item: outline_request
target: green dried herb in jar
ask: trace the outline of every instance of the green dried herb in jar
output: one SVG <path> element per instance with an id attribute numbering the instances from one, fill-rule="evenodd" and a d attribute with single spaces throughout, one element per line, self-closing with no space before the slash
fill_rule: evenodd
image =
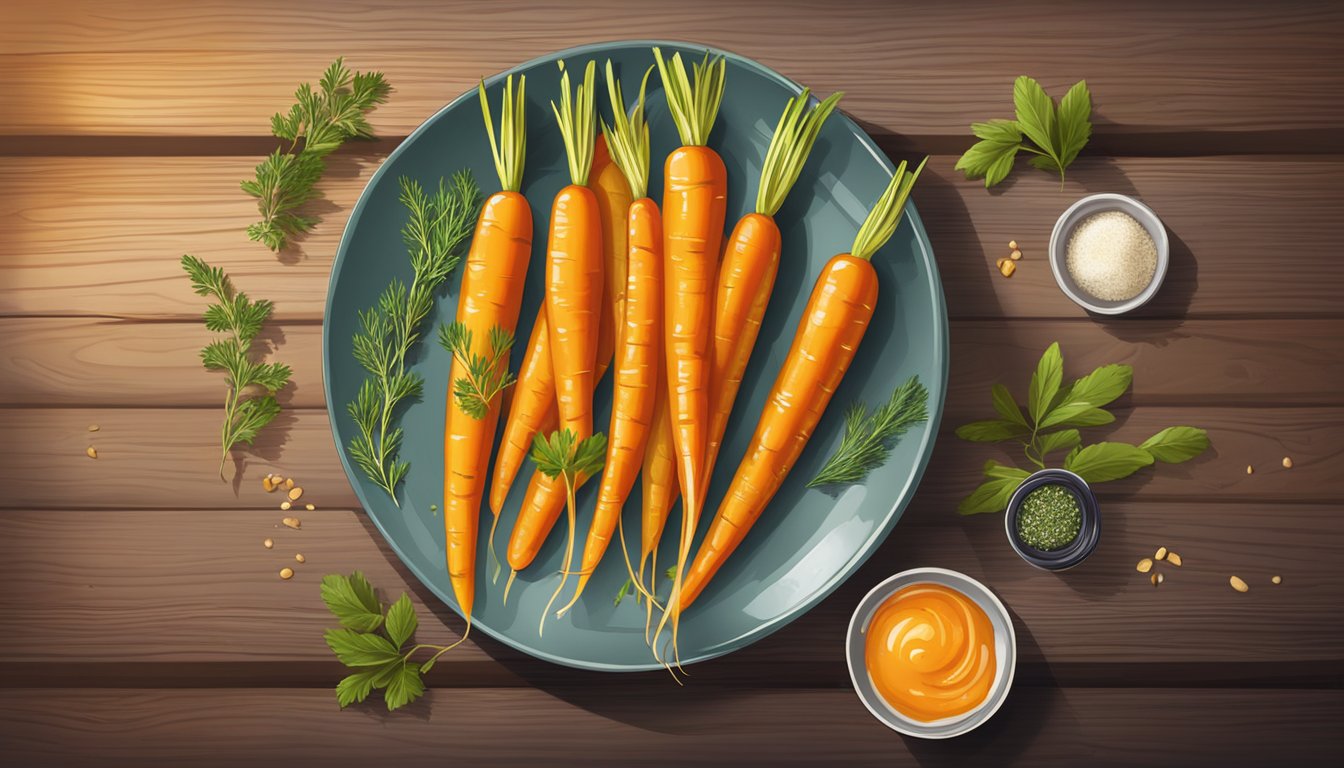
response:
<path id="1" fill-rule="evenodd" d="M 1027 495 L 1021 505 L 1017 520 L 1017 534 L 1024 543 L 1038 550 L 1051 551 L 1059 549 L 1073 542 L 1080 534 L 1082 519 L 1081 508 L 1075 495 L 1062 485 L 1048 484 L 1036 489 Z"/>

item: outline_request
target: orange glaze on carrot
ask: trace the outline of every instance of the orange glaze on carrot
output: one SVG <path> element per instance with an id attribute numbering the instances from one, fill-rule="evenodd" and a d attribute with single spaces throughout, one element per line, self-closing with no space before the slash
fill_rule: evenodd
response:
<path id="1" fill-rule="evenodd" d="M 926 583 L 910 585 L 894 594 L 875 611 L 865 634 L 865 666 L 878 693 L 898 712 L 914 720 L 928 722 L 965 714 L 981 704 L 987 697 L 996 675 L 994 632 L 986 611 L 964 594 L 946 586 Z"/>

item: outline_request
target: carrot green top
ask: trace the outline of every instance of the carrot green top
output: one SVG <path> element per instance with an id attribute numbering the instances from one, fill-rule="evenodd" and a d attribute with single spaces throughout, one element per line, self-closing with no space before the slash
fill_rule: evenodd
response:
<path id="1" fill-rule="evenodd" d="M 911 190 L 927 161 L 927 156 L 912 173 L 906 173 L 907 163 L 903 160 L 896 170 L 889 184 L 861 226 L 851 249 L 851 255 L 868 261 L 893 235 L 898 225 Z"/>
<path id="2" fill-rule="evenodd" d="M 502 95 L 500 136 L 497 141 L 483 79 L 478 86 L 479 98 L 496 169 L 503 191 L 520 192 L 526 149 L 525 116 L 525 89 L 526 75 L 520 76 L 517 91 L 513 89 L 513 76 L 509 75 L 506 80 Z"/>
<path id="3" fill-rule="evenodd" d="M 595 63 L 590 60 L 585 69 L 583 83 L 571 94 L 569 73 L 562 59 L 558 64 L 561 71 L 561 105 L 551 102 L 566 150 L 571 180 L 573 185 L 586 186 L 593 158 L 596 132 L 596 119 L 594 91 L 595 81 Z"/>
<path id="4" fill-rule="evenodd" d="M 722 56 L 711 61 L 707 51 L 703 61 L 693 65 L 693 82 L 688 78 L 680 53 L 673 54 L 670 63 L 665 62 L 659 48 L 655 47 L 653 51 L 664 86 L 669 110 L 676 125 L 681 140 L 685 146 L 705 146 L 719 110 L 724 90 L 726 74 L 726 63 Z"/>
<path id="5" fill-rule="evenodd" d="M 647 83 L 653 67 L 647 69 L 642 81 L 637 103 L 633 111 L 627 115 L 620 83 L 614 76 L 612 64 L 609 59 L 606 63 L 606 77 L 613 116 L 614 126 L 608 126 L 604 120 L 600 125 L 612 158 L 627 180 L 634 198 L 641 199 L 647 196 L 650 156 L 650 134 L 644 106 Z"/>
<path id="6" fill-rule="evenodd" d="M 762 167 L 756 205 L 757 213 L 773 217 L 778 211 L 798 177 L 805 162 L 825 121 L 843 95 L 841 91 L 833 94 L 804 115 L 803 111 L 809 99 L 810 91 L 805 89 L 787 102 L 771 141 Z"/>

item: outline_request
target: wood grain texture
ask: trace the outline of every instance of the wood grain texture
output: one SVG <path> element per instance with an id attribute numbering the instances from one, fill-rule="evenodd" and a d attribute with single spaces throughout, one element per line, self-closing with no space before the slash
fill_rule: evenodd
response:
<path id="1" fill-rule="evenodd" d="M 1263 404 L 1344 405 L 1344 338 L 1334 320 L 1192 320 L 1180 322 L 1129 319 L 1121 325 L 1064 320 L 1018 321 L 952 321 L 948 401 L 961 410 L 973 410 L 987 403 L 988 382 L 1004 382 L 1022 396 L 1038 355 L 1053 341 L 1060 341 L 1071 374 L 1080 374 L 1106 363 L 1128 363 L 1137 371 L 1133 390 L 1124 402 L 1134 405 L 1246 405 Z M 198 353 L 210 336 L 197 321 L 149 323 L 97 318 L 0 317 L 0 406 L 157 407 L 212 407 L 221 399 L 221 379 L 201 369 Z M 294 368 L 294 384 L 280 396 L 291 407 L 320 408 L 326 404 L 320 381 L 322 327 L 310 323 L 267 326 L 257 350 L 274 349 L 266 359 L 283 361 Z"/>
<path id="2" fill-rule="evenodd" d="M 692 668 L 695 683 L 752 682 L 772 678 L 771 670 L 790 669 L 787 679 L 843 685 L 843 631 L 857 602 L 878 580 L 909 567 L 938 564 L 989 582 L 1014 613 L 1023 663 L 1124 665 L 1126 685 L 1170 685 L 1163 664 L 1182 662 L 1217 667 L 1217 673 L 1235 680 L 1242 664 L 1311 663 L 1317 674 L 1344 676 L 1344 614 L 1329 608 L 1344 603 L 1344 585 L 1335 577 L 1344 549 L 1338 513 L 1331 505 L 1108 503 L 1098 552 L 1065 580 L 1022 563 L 1005 542 L 1001 516 L 960 519 L 920 498 L 888 540 L 847 584 L 798 621 L 748 649 Z M 214 666 L 245 663 L 287 665 L 276 673 L 288 685 L 327 685 L 340 673 L 320 635 L 333 622 L 317 595 L 322 574 L 363 570 L 389 601 L 408 591 L 421 615 L 421 641 L 444 644 L 459 637 L 464 624 L 404 568 L 362 513 L 327 509 L 298 513 L 304 523 L 298 532 L 279 526 L 280 511 L 239 510 L 222 513 L 168 509 L 144 511 L 11 510 L 0 514 L 0 575 L 8 586 L 0 601 L 7 623 L 5 663 L 13 665 L 84 663 L 168 664 L 172 674 L 203 682 Z M 523 661 L 503 645 L 480 635 L 445 657 L 432 683 L 451 687 L 481 682 L 592 680 L 592 674 Z M 1163 544 L 1184 556 L 1182 568 L 1159 566 L 1168 580 L 1157 589 L 1133 565 Z M 1252 584 L 1250 593 L 1238 594 L 1227 585 L 1234 573 Z M 276 572 L 285 565 L 297 569 L 293 580 L 281 581 Z M 638 676 L 647 683 L 665 679 L 654 673 Z M 296 551 L 305 554 L 306 564 L 293 563 Z M 267 536 L 276 542 L 272 551 L 261 546 Z M 1283 585 L 1270 585 L 1271 575 L 1282 575 Z"/>
<path id="3" fill-rule="evenodd" d="M 8 437 L 0 453 L 0 486 L 9 489 L 0 508 L 147 508 L 250 509 L 274 507 L 280 500 L 260 489 L 260 479 L 269 471 L 293 477 L 307 489 L 305 499 L 325 508 L 359 506 L 340 466 L 324 410 L 289 410 L 263 432 L 254 448 L 235 451 L 226 483 L 218 477 L 219 451 L 209 438 L 217 433 L 222 409 L 33 409 L 0 409 L 0 432 Z M 1097 494 L 1105 499 L 1284 502 L 1336 502 L 1344 493 L 1344 475 L 1337 470 L 1344 458 L 1344 447 L 1336 437 L 1344 427 L 1344 408 L 1142 406 L 1117 409 L 1117 426 L 1088 431 L 1088 440 L 1115 439 L 1137 444 L 1166 426 L 1188 424 L 1208 429 L 1213 448 L 1201 458 L 1182 465 L 1160 465 L 1126 479 L 1098 486 Z M 946 411 L 932 461 L 919 490 L 920 498 L 951 512 L 957 501 L 981 482 L 981 467 L 988 458 L 1017 463 L 1021 453 L 1006 447 L 963 443 L 951 433 L 957 424 L 991 415 L 986 405 L 972 411 Z M 814 471 L 824 457 L 811 450 L 802 456 L 796 472 Z M 1292 456 L 1293 470 L 1279 467 L 1282 457 Z M 90 444 L 98 450 L 96 461 L 84 455 Z M 1244 468 L 1250 463 L 1260 471 L 1248 477 Z M 60 478 L 60 483 L 34 482 L 38 478 Z M 101 426 L 97 434 L 86 431 L 89 423 Z"/>
<path id="4" fill-rule="evenodd" d="M 1172 264 L 1162 290 L 1151 304 L 1123 321 L 1098 321 L 1117 335 L 1129 334 L 1133 318 L 1344 317 L 1344 259 L 1334 258 L 1339 246 L 1335 219 L 1344 155 L 1305 160 L 1259 157 L 1081 159 L 1063 189 L 1047 174 L 1027 168 L 993 195 L 952 169 L 956 157 L 933 157 L 913 197 L 934 245 L 951 318 L 1085 318 L 1087 314 L 1064 296 L 1053 280 L 1046 256 L 1049 234 L 1063 208 L 1087 192 L 1116 191 L 1139 195 L 1162 216 L 1172 236 Z M 238 191 L 237 182 L 249 174 L 255 158 L 0 158 L 0 216 L 19 223 L 0 244 L 0 315 L 182 319 L 199 317 L 204 302 L 190 290 L 177 261 L 184 250 L 225 268 L 241 290 L 275 301 L 277 321 L 315 321 L 322 316 L 330 269 L 346 214 L 371 174 L 377 159 L 338 155 L 323 185 L 327 199 L 315 206 L 325 219 L 297 251 L 277 257 L 245 237 L 244 228 L 256 218 L 255 205 Z M 1017 240 L 1026 254 L 1013 278 L 1004 280 L 993 264 Z"/>
<path id="5" fill-rule="evenodd" d="M 988 725 L 949 744 L 901 738 L 870 717 L 852 692 L 786 689 L 701 693 L 668 689 L 659 696 L 575 688 L 539 690 L 436 690 L 408 710 L 388 715 L 371 702 L 340 714 L 329 692 L 312 690 L 163 691 L 11 690 L 0 701 L 0 730 L 9 755 L 24 765 L 72 767 L 110 763 L 287 766 L 352 762 L 351 755 L 395 755 L 399 766 L 443 765 L 446 758 L 471 765 L 532 763 L 598 765 L 908 765 L 1025 764 L 1050 766 L 1163 764 L 1224 767 L 1230 754 L 1241 764 L 1331 764 L 1344 755 L 1334 724 L 1344 713 L 1344 693 L 1337 691 L 1253 691 L 1038 689 L 1013 691 L 1009 705 Z"/>
<path id="6" fill-rule="evenodd" d="M 1156 1 L 1063 10 L 1050 3 L 959 3 L 954 19 L 939 5 L 843 0 L 825 3 L 697 0 L 634 7 L 615 0 L 569 5 L 535 1 L 488 7 L 466 2 L 329 3 L 310 0 L 279 5 L 261 0 L 167 4 L 78 2 L 63 4 L 60 13 L 38 0 L 5 3 L 0 20 L 0 81 L 10 85 L 3 134 L 266 135 L 270 114 L 287 106 L 296 83 L 314 80 L 336 54 L 345 54 L 353 67 L 382 69 L 398 91 L 373 120 L 379 133 L 402 136 L 482 77 L 551 51 L 594 41 L 649 38 L 693 40 L 750 56 L 823 93 L 843 89 L 846 109 L 861 120 L 902 136 L 943 135 L 966 139 L 970 121 L 1010 115 L 1012 80 L 1028 72 L 1054 91 L 1086 77 L 1096 98 L 1099 134 L 1108 146 L 1124 146 L 1112 136 L 1201 132 L 1182 141 L 1187 150 L 1202 151 L 1226 132 L 1268 132 L 1241 144 L 1241 151 L 1258 151 L 1278 134 L 1296 136 L 1297 142 L 1279 141 L 1270 151 L 1298 150 L 1305 139 L 1319 151 L 1332 151 L 1327 141 L 1344 125 L 1344 72 L 1333 63 L 1344 17 L 1336 3 L 1314 2 L 1267 5 L 1249 2 L 1220 3 L 1218 9 Z"/>

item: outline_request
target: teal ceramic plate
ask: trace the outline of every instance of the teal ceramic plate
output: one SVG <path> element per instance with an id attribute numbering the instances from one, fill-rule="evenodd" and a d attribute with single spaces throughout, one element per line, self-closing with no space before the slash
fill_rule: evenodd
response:
<path id="1" fill-rule="evenodd" d="M 679 655 L 686 664 L 740 649 L 782 627 L 828 595 L 862 564 L 892 529 L 913 493 L 928 461 L 944 399 L 948 362 L 946 310 L 932 251 L 912 201 L 894 238 L 873 258 L 881 284 L 875 315 L 855 361 L 798 464 L 754 530 L 682 620 Z M 405 410 L 403 456 L 413 464 L 398 507 L 353 465 L 346 446 L 356 430 L 345 409 L 365 376 L 350 351 L 359 310 L 370 307 L 393 276 L 409 280 L 410 266 L 398 232 L 406 217 L 398 198 L 398 176 L 410 175 L 427 187 L 462 168 L 471 168 L 486 195 L 498 188 L 475 91 L 457 98 L 419 127 L 377 170 L 351 214 L 332 270 L 323 340 L 326 395 L 335 437 L 345 470 L 370 517 L 409 569 L 444 602 L 457 609 L 445 568 L 442 517 L 431 505 L 442 506 L 442 429 L 449 356 L 433 342 L 433 328 L 454 318 L 459 274 L 438 299 L 413 366 L 426 380 L 425 397 Z M 711 514 L 741 458 L 814 283 L 826 259 L 848 249 L 864 216 L 889 180 L 894 166 L 855 123 L 837 112 L 830 118 L 778 219 L 783 236 L 782 268 L 731 421 L 709 496 Z M 538 658 L 585 669 L 627 671 L 658 668 L 644 642 L 644 609 L 631 598 L 612 605 L 626 574 L 620 553 L 613 545 L 574 610 L 538 633 L 538 618 L 557 583 L 564 541 L 563 521 L 552 534 L 532 567 L 520 574 L 506 606 L 502 601 L 505 577 L 491 583 L 485 551 L 490 512 L 483 507 L 474 623 L 477 630 Z M 626 94 L 635 94 L 652 57 L 650 40 L 573 48 L 520 66 L 511 72 L 528 74 L 528 142 L 524 191 L 534 210 L 534 250 L 517 337 L 525 341 L 541 295 L 546 234 L 553 195 L 567 180 L 563 147 L 548 102 L 559 95 L 558 59 L 579 72 L 588 59 L 612 60 Z M 724 157 L 729 176 L 728 227 L 754 206 L 759 168 L 784 102 L 802 87 L 750 60 L 727 53 L 727 91 L 709 143 Z M 841 439 L 844 409 L 852 402 L 881 403 L 896 385 L 916 373 L 929 389 L 929 420 L 899 440 L 889 461 L 861 484 L 825 491 L 804 487 Z M 661 161 L 678 143 L 656 75 L 650 82 L 649 106 L 654 162 L 650 190 L 662 190 Z M 498 548 L 502 554 L 527 482 L 518 480 L 501 518 Z M 659 557 L 660 568 L 673 563 L 680 511 L 674 509 Z M 579 493 L 579 533 L 586 531 L 598 484 L 590 483 Z M 637 484 L 625 511 L 626 528 L 637 546 L 640 488 Z M 595 424 L 609 421 L 610 374 L 597 390 Z M 705 48 L 662 42 L 663 49 L 698 58 Z M 486 81 L 496 107 L 503 74 Z M 524 350 L 521 342 L 513 349 L 515 369 Z M 599 105 L 608 106 L 599 74 Z"/>

